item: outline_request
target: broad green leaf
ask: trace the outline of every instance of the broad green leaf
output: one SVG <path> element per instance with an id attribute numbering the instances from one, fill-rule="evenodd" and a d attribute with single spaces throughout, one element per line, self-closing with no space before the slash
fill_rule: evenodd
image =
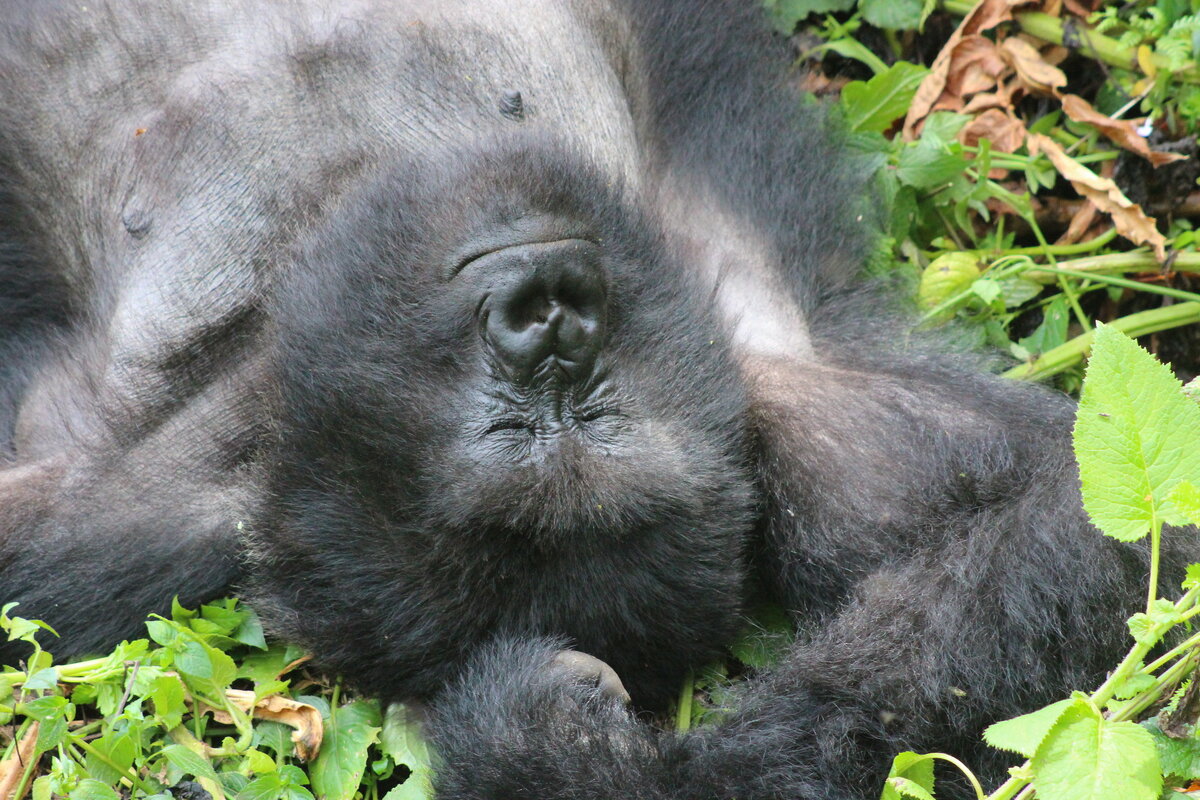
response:
<path id="1" fill-rule="evenodd" d="M 1148 533 L 1156 509 L 1161 508 L 1169 492 L 1180 482 L 1200 475 L 1200 407 L 1182 396 L 1180 383 L 1168 369 L 1113 327 L 1098 325 L 1074 427 L 1074 448 L 1080 467 L 1083 503 L 1094 524 L 1105 534 L 1122 541 L 1135 541 Z"/>
<path id="2" fill-rule="evenodd" d="M 1000 283 L 988 278 L 982 278 L 973 282 L 970 288 L 972 293 L 986 304 L 991 305 L 1002 296 L 1003 289 Z"/>
<path id="3" fill-rule="evenodd" d="M 939 141 L 922 139 L 914 146 L 905 147 L 899 154 L 896 175 L 904 183 L 919 189 L 931 189 L 944 187 L 955 179 L 962 176 L 968 165 L 963 156 L 953 148 L 948 148 Z"/>
<path id="4" fill-rule="evenodd" d="M 1147 731 L 1132 722 L 1112 722 L 1104 719 L 1081 701 L 1068 709 L 1046 737 L 1032 758 L 1034 774 L 1033 785 L 1040 800 L 1156 800 L 1162 788 L 1162 777 L 1153 739 Z"/>
<path id="5" fill-rule="evenodd" d="M 113 788 L 97 780 L 88 778 L 81 781 L 78 785 L 68 796 L 69 800 L 120 800 L 119 796 Z"/>
<path id="6" fill-rule="evenodd" d="M 323 800 L 351 800 L 358 788 L 366 767 L 369 746 L 376 741 L 382 722 L 376 703 L 359 700 L 334 709 L 325 724 L 324 735 L 320 754 L 308 770 L 314 793 Z"/>
<path id="7" fill-rule="evenodd" d="M 866 81 L 852 81 L 842 89 L 840 104 L 845 120 L 852 131 L 884 132 L 897 120 L 906 114 L 919 85 L 929 70 L 924 67 L 901 61 Z"/>
<path id="8" fill-rule="evenodd" d="M 184 746 L 176 744 L 164 747 L 160 754 L 171 764 L 184 773 L 199 778 L 206 778 L 217 782 L 217 774 L 211 763 L 206 759 Z"/>
<path id="9" fill-rule="evenodd" d="M 925 308 L 933 308 L 970 288 L 980 274 L 978 259 L 967 253 L 954 252 L 941 255 L 933 260 L 922 272 L 918 293 L 918 303 Z"/>
<path id="10" fill-rule="evenodd" d="M 187 685 L 195 690 L 214 698 L 220 698 L 224 691 L 237 677 L 237 666 L 229 655 L 196 637 L 187 641 L 182 650 L 175 655 L 174 664 Z M 185 636 L 195 636 L 196 634 L 189 632 Z"/>
<path id="11" fill-rule="evenodd" d="M 998 722 L 986 728 L 983 735 L 984 740 L 993 747 L 1031 757 L 1063 714 L 1076 703 L 1081 701 L 1074 699 L 1066 699 L 1051 704 L 1033 712 L 1008 720 Z"/>
<path id="12" fill-rule="evenodd" d="M 923 0 L 860 0 L 859 7 L 866 21 L 874 26 L 890 30 L 912 30 L 917 28 L 922 20 Z"/>
<path id="13" fill-rule="evenodd" d="M 57 685 L 58 679 L 58 670 L 54 666 L 39 670 L 30 676 L 23 685 L 24 690 L 47 690 L 52 689 Z"/>
<path id="14" fill-rule="evenodd" d="M 125 733 L 104 735 L 92 742 L 92 751 L 87 752 L 85 763 L 88 775 L 109 784 L 115 784 L 131 767 L 137 754 L 137 744 L 133 737 Z"/>

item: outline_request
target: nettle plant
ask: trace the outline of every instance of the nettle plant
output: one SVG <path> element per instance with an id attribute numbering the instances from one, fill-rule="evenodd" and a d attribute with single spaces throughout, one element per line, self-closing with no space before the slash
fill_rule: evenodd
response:
<path id="1" fill-rule="evenodd" d="M 1034 712 L 989 726 L 983 735 L 986 743 L 1029 759 L 1010 771 L 1012 777 L 988 796 L 968 767 L 947 754 L 900 753 L 895 759 L 883 792 L 883 800 L 934 799 L 933 762 L 942 759 L 964 771 L 981 800 L 1036 797 L 1040 800 L 1151 800 L 1189 797 L 1181 792 L 1200 778 L 1200 742 L 1195 725 L 1200 714 L 1200 683 L 1195 672 L 1200 656 L 1200 633 L 1193 629 L 1192 618 L 1200 614 L 1200 563 L 1189 566 L 1177 600 L 1158 596 L 1161 541 L 1166 526 L 1200 525 L 1200 387 L 1195 380 L 1185 388 L 1166 367 L 1112 326 L 1097 327 L 1074 427 L 1074 448 L 1079 465 L 1084 508 L 1100 533 L 1129 543 L 1149 536 L 1150 562 L 1146 608 L 1127 620 L 1133 645 L 1100 687 L 1089 693 L 1081 691 Z M 1168 530 L 1167 535 L 1195 536 L 1193 529 Z"/>

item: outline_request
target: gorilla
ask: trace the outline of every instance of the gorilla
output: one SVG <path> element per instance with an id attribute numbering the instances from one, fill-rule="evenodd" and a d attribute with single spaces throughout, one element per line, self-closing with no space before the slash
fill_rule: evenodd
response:
<path id="1" fill-rule="evenodd" d="M 0 18 L 0 598 L 57 627 L 60 655 L 96 650 L 138 632 L 145 613 L 241 590 L 279 636 L 311 648 L 319 663 L 381 698 L 422 700 L 441 760 L 437 789 L 442 798 L 852 798 L 872 796 L 897 749 L 957 752 L 995 777 L 1007 765 L 979 745 L 981 727 L 1096 682 L 1123 644 L 1121 620 L 1142 598 L 1147 554 L 1089 530 L 1068 445 L 1073 405 L 1048 391 L 994 379 L 976 363 L 903 332 L 902 313 L 858 279 L 877 215 L 863 171 L 819 108 L 795 94 L 755 3 L 732 0 L 404 0 L 194 0 L 4 0 Z M 798 637 L 780 665 L 748 680 L 722 724 L 680 735 L 655 729 L 637 714 L 665 707 L 686 671 L 720 658 L 753 602 L 767 596 L 790 613 Z"/>

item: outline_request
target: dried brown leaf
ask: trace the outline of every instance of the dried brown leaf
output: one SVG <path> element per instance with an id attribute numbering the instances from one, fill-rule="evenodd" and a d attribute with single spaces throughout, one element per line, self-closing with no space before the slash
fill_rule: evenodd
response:
<path id="1" fill-rule="evenodd" d="M 930 70 L 916 92 L 903 126 L 903 138 L 910 141 L 915 137 L 917 128 L 927 115 L 937 107 L 961 107 L 962 95 L 953 95 L 943 99 L 951 72 L 953 56 L 958 45 L 967 37 L 974 36 L 1012 18 L 1012 8 L 1027 4 L 1028 0 L 981 0 L 964 18 L 961 24 L 949 38 L 935 59 Z"/>
<path id="2" fill-rule="evenodd" d="M 1002 42 L 999 48 L 1003 57 L 1012 66 L 1021 82 L 1028 90 L 1041 94 L 1055 95 L 1058 89 L 1066 85 L 1067 79 L 1064 73 L 1056 67 L 1046 62 L 1036 48 L 1024 39 L 1017 37 L 1009 37 Z"/>
<path id="3" fill-rule="evenodd" d="M 1024 142 L 1026 131 L 1024 124 L 1017 118 L 998 109 L 989 109 L 976 117 L 961 130 L 958 139 L 967 146 L 976 146 L 981 138 L 987 138 L 991 143 L 994 150 L 1010 153 L 1015 152 Z"/>
<path id="4" fill-rule="evenodd" d="M 1187 159 L 1183 154 L 1152 151 L 1144 138 L 1136 133 L 1140 120 L 1122 120 L 1114 119 L 1095 110 L 1088 101 L 1074 94 L 1065 94 L 1062 99 L 1063 110 L 1072 120 L 1089 124 L 1095 127 L 1115 144 L 1143 157 L 1156 167 L 1172 162 Z"/>
<path id="5" fill-rule="evenodd" d="M 1063 149 L 1051 139 L 1041 134 L 1031 134 L 1027 137 L 1030 153 L 1044 152 L 1060 174 L 1070 181 L 1074 188 L 1091 202 L 1101 211 L 1110 215 L 1117 230 L 1124 237 L 1137 244 L 1146 244 L 1152 247 L 1159 263 L 1166 259 L 1165 238 L 1156 228 L 1154 219 L 1147 216 L 1139 206 L 1128 199 L 1111 179 L 1101 177 L 1067 155 Z"/>
<path id="6" fill-rule="evenodd" d="M 227 689 L 225 693 L 228 700 L 244 712 L 256 718 L 282 723 L 294 729 L 291 735 L 297 757 L 307 761 L 313 759 L 319 752 L 323 737 L 323 725 L 319 710 L 312 705 L 278 695 L 271 695 L 255 702 L 253 691 Z M 228 713 L 220 709 L 211 709 L 215 721 L 231 724 L 233 720 Z"/>
<path id="7" fill-rule="evenodd" d="M 40 726 L 40 722 L 34 720 L 9 757 L 0 762 L 0 800 L 21 800 L 28 791 L 32 782 L 26 785 L 25 790 L 20 798 L 15 796 L 15 790 L 21 778 L 30 759 L 34 757 L 36 744 Z"/>

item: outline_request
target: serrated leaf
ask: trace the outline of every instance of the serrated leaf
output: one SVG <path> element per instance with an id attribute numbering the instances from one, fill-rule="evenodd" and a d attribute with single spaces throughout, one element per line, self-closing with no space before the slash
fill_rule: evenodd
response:
<path id="1" fill-rule="evenodd" d="M 1173 488 L 1168 494 L 1164 510 L 1164 516 L 1167 522 L 1173 525 L 1200 525 L 1200 489 L 1190 481 L 1185 480 Z"/>
<path id="2" fill-rule="evenodd" d="M 1183 397 L 1180 383 L 1169 370 L 1112 326 L 1098 325 L 1074 427 L 1074 447 L 1079 465 L 1084 508 L 1100 531 L 1123 542 L 1141 539 L 1149 530 L 1156 509 L 1161 509 L 1169 492 L 1181 481 L 1200 475 L 1200 407 Z"/>
<path id="3" fill-rule="evenodd" d="M 313 790 L 323 800 L 351 800 L 358 788 L 366 767 L 369 746 L 376 741 L 382 722 L 376 703 L 359 700 L 332 710 L 324 730 L 324 737 L 320 753 L 309 769 L 309 776 Z"/>
<path id="4" fill-rule="evenodd" d="M 1187 590 L 1200 585 L 1200 564 L 1191 564 L 1186 567 L 1185 579 L 1182 584 L 1182 589 Z"/>
<path id="5" fill-rule="evenodd" d="M 1156 680 L 1154 676 L 1141 672 L 1135 672 L 1120 682 L 1113 691 L 1113 696 L 1119 699 L 1128 699 L 1156 685 Z"/>
<path id="6" fill-rule="evenodd" d="M 846 122 L 852 131 L 871 131 L 879 133 L 885 131 L 898 119 L 904 116 L 920 83 L 928 72 L 928 68 L 901 61 L 866 81 L 852 81 L 843 88 L 840 101 L 840 106 Z"/>
<path id="7" fill-rule="evenodd" d="M 1011 719 L 995 723 L 986 728 L 983 735 L 984 741 L 995 748 L 1018 753 L 1027 757 L 1032 756 L 1050 731 L 1068 709 L 1081 701 L 1074 699 L 1065 699 L 1051 704 L 1033 712 Z"/>
<path id="8" fill-rule="evenodd" d="M 1142 727 L 1149 732 L 1155 744 L 1162 773 L 1166 776 L 1173 776 L 1185 781 L 1200 777 L 1200 740 L 1191 737 L 1179 739 L 1166 736 L 1160 729 L 1155 718 L 1141 723 Z"/>
<path id="9" fill-rule="evenodd" d="M 1040 800 L 1157 800 L 1162 787 L 1162 777 L 1153 738 L 1145 729 L 1131 722 L 1110 722 L 1080 701 L 1066 711 L 1038 748 L 1031 761 L 1034 772 L 1033 785 Z"/>
<path id="10" fill-rule="evenodd" d="M 902 777 L 887 778 L 887 785 L 895 790 L 896 794 L 902 797 L 914 798 L 916 800 L 934 800 L 933 795 L 915 782 L 909 779 Z"/>

